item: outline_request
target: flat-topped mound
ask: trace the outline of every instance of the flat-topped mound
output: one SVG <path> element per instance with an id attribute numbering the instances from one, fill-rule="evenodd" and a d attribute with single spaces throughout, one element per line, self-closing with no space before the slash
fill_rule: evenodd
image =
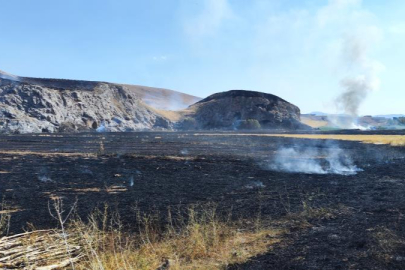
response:
<path id="1" fill-rule="evenodd" d="M 300 109 L 296 106 L 275 95 L 260 92 L 244 90 L 231 90 L 226 92 L 216 93 L 204 99 L 189 107 L 190 114 L 189 116 L 195 119 L 197 127 L 203 129 L 258 129 L 262 128 L 269 129 L 295 129 L 308 128 L 300 122 Z"/>
<path id="2" fill-rule="evenodd" d="M 249 90 L 228 90 L 230 91 L 216 93 L 207 97 L 203 99 L 196 103 L 202 103 L 207 102 L 212 100 L 216 100 L 226 98 L 237 98 L 241 97 L 250 98 L 248 97 L 255 98 L 264 98 L 270 100 L 288 102 L 281 98 L 275 95 L 267 93 Z"/>

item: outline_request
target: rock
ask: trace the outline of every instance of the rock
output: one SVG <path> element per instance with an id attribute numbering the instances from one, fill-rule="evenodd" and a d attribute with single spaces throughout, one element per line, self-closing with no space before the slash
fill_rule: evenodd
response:
<path id="1" fill-rule="evenodd" d="M 28 82 L 23 82 L 16 80 L 10 80 L 6 78 L 0 78 L 0 118 L 6 121 L 0 127 L 0 131 L 4 133 L 29 133 L 52 132 L 69 132 L 87 130 L 94 130 L 99 128 L 100 123 L 104 123 L 102 131 L 125 131 L 148 130 L 157 127 L 161 129 L 172 129 L 171 122 L 160 115 L 146 105 L 142 101 L 134 92 L 127 89 L 123 86 L 106 83 L 98 83 L 90 82 L 91 87 L 80 82 L 75 88 L 73 83 L 62 83 L 76 90 L 68 90 L 60 87 L 52 88 L 53 84 L 38 85 Z"/>
<path id="2" fill-rule="evenodd" d="M 309 127 L 300 123 L 300 109 L 296 106 L 274 95 L 260 92 L 241 90 L 232 90 L 230 91 L 214 94 L 204 99 L 189 107 L 190 112 L 187 117 L 189 123 L 191 118 L 195 119 L 197 126 L 202 129 L 238 129 L 240 126 L 252 128 L 279 129 L 309 129 Z"/>

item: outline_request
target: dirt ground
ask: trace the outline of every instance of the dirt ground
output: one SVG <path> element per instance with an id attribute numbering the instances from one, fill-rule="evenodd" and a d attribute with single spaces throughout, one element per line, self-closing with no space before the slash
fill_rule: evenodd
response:
<path id="1" fill-rule="evenodd" d="M 158 211 L 165 213 L 168 207 L 177 208 L 195 203 L 215 202 L 222 213 L 232 213 L 233 219 L 254 218 L 259 212 L 264 220 L 292 220 L 284 225 L 288 232 L 283 240 L 266 253 L 257 257 L 242 265 L 232 265 L 231 269 L 405 269 L 405 173 L 405 148 L 385 145 L 374 145 L 351 141 L 337 141 L 291 138 L 251 136 L 210 136 L 204 133 L 187 133 L 141 132 L 139 133 L 9 135 L 0 135 L 0 195 L 11 213 L 10 234 L 20 232 L 33 226 L 38 229 L 57 226 L 49 215 L 48 204 L 55 197 L 62 197 L 67 208 L 78 200 L 78 214 L 85 217 L 96 207 L 102 207 L 106 203 L 118 210 L 126 226 L 130 227 L 136 220 L 135 208 L 146 212 Z M 292 173 L 272 170 L 270 166 L 278 150 L 283 147 L 303 147 L 311 149 L 332 147 L 338 147 L 353 160 L 354 164 L 363 170 L 354 175 Z M 309 207 L 313 209 L 324 209 L 326 214 L 317 217 L 309 215 L 303 224 L 296 215 Z"/>

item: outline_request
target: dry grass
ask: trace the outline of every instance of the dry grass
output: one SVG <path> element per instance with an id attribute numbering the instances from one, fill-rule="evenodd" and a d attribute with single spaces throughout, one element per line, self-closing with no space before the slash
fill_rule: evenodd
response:
<path id="1" fill-rule="evenodd" d="M 301 119 L 301 121 L 302 123 L 314 128 L 324 127 L 329 125 L 329 123 L 328 121 L 320 120 L 316 120 L 312 119 L 309 117 L 302 116 Z"/>
<path id="2" fill-rule="evenodd" d="M 140 269 L 225 269 L 228 265 L 247 262 L 250 258 L 268 252 L 278 243 L 285 245 L 289 241 L 284 241 L 284 235 L 291 226 L 302 229 L 310 228 L 313 219 L 332 219 L 341 214 L 347 212 L 347 208 L 341 207 L 334 209 L 311 207 L 309 201 L 303 199 L 302 210 L 295 213 L 289 211 L 285 218 L 278 220 L 263 220 L 259 214 L 254 220 L 242 221 L 231 221 L 230 216 L 224 217 L 218 215 L 214 204 L 190 206 L 185 213 L 180 209 L 173 211 L 169 209 L 164 218 L 159 213 L 151 214 L 142 214 L 136 207 L 134 212 L 137 222 L 130 228 L 122 226 L 119 214 L 106 206 L 103 211 L 96 210 L 84 221 L 78 217 L 74 218 L 64 227 L 65 221 L 72 211 L 63 210 L 63 204 L 60 199 L 56 199 L 54 209 L 49 209 L 53 217 L 58 217 L 62 226 L 58 229 L 46 231 L 35 231 L 17 239 L 15 236 L 0 239 L 0 243 L 4 239 L 14 241 L 18 240 L 18 245 L 13 246 L 18 250 L 10 250 L 7 243 L 3 243 L 7 253 L 16 254 L 14 268 L 23 269 L 28 266 L 33 267 L 55 265 L 55 267 L 42 269 L 60 269 L 62 265 L 79 270 L 85 269 L 104 270 L 123 269 L 127 270 Z M 0 244 L 0 267 L 2 262 L 7 267 L 7 262 L 2 261 L 2 252 Z M 51 251 L 46 251 L 46 246 L 53 247 Z"/>
<path id="3" fill-rule="evenodd" d="M 370 233 L 371 238 L 375 244 L 374 249 L 373 247 L 373 252 L 377 258 L 381 260 L 386 262 L 390 261 L 394 259 L 394 254 L 397 254 L 396 250 L 405 247 L 405 241 L 400 237 L 393 231 L 385 227 L 381 226 L 377 226 L 377 227 L 369 229 L 368 230 Z"/>
<path id="4" fill-rule="evenodd" d="M 171 111 L 165 110 L 153 109 L 155 112 L 164 117 L 170 120 L 171 121 L 176 122 L 180 120 L 183 117 L 181 113 L 177 111 Z"/>
<path id="5" fill-rule="evenodd" d="M 271 136 L 281 137 L 298 138 L 315 139 L 334 140 L 357 141 L 365 143 L 376 144 L 388 144 L 394 146 L 401 146 L 405 145 L 405 136 L 401 135 L 345 135 L 323 134 L 290 134 L 274 135 L 270 135 Z"/>
<path id="6" fill-rule="evenodd" d="M 200 212 L 191 207 L 188 211 L 187 221 L 181 220 L 169 221 L 168 226 L 163 230 L 155 223 L 156 217 L 143 215 L 139 215 L 141 222 L 138 233 L 127 234 L 123 232 L 117 215 L 113 215 L 110 219 L 105 218 L 109 214 L 97 212 L 91 216 L 88 224 L 77 220 L 71 225 L 70 230 L 72 234 L 80 236 L 86 259 L 77 265 L 76 269 L 157 269 L 163 265 L 170 265 L 170 269 L 221 269 L 227 265 L 246 261 L 251 257 L 266 252 L 272 244 L 279 242 L 282 231 L 270 228 L 250 229 L 242 229 L 236 224 L 226 221 L 221 221 L 216 215 L 215 208 L 206 208 Z"/>
<path id="7" fill-rule="evenodd" d="M 8 232 L 11 215 L 12 212 L 15 212 L 9 208 L 3 200 L 0 205 L 0 237 L 7 234 Z"/>
<path id="8" fill-rule="evenodd" d="M 215 212 L 210 211 L 200 214 L 190 209 L 188 221 L 180 227 L 170 225 L 162 231 L 146 216 L 142 216 L 142 228 L 136 233 L 129 233 L 124 231 L 118 217 L 106 218 L 106 213 L 96 213 L 90 216 L 89 222 L 84 222 L 78 219 L 71 223 L 66 233 L 61 230 L 37 231 L 9 237 L 0 238 L 0 269 L 60 269 L 68 266 L 73 269 L 81 270 L 88 269 L 106 270 L 127 269 L 169 269 L 159 267 L 170 267 L 170 269 L 223 269 L 229 264 L 246 262 L 249 258 L 267 252 L 274 244 L 279 242 L 283 231 L 269 228 L 241 229 L 235 224 L 219 221 L 215 216 Z"/>
<path id="9" fill-rule="evenodd" d="M 230 216 L 226 218 L 219 218 L 214 204 L 190 206 L 185 213 L 180 209 L 175 213 L 176 219 L 169 209 L 162 224 L 162 216 L 158 213 L 152 214 L 143 214 L 135 208 L 135 212 L 137 223 L 130 228 L 124 228 L 116 211 L 111 212 L 106 205 L 104 211 L 96 210 L 84 221 L 78 217 L 72 219 L 69 223 L 65 223 L 76 205 L 70 209 L 64 209 L 62 199 L 54 199 L 54 206 L 49 208 L 51 216 L 58 220 L 60 228 L 51 230 L 34 231 L 8 237 L 0 238 L 0 269 L 60 269 L 66 267 L 79 270 L 84 269 L 110 270 L 121 269 L 179 269 L 224 269 L 227 265 L 246 262 L 250 258 L 267 252 L 275 244 L 281 241 L 284 230 L 262 226 L 259 217 L 255 222 L 231 221 Z M 5 228 L 8 218 L 0 220 L 0 228 Z"/>
<path id="10" fill-rule="evenodd" d="M 369 230 L 373 231 L 372 232 L 372 238 L 376 241 L 378 245 L 384 253 L 392 253 L 395 249 L 404 244 L 404 241 L 399 237 L 391 230 L 387 228 L 380 226 Z"/>
<path id="11" fill-rule="evenodd" d="M 0 269 L 27 269 L 44 270 L 63 269 L 81 258 L 79 254 L 81 247 L 74 244 L 67 243 L 67 248 L 63 245 L 61 245 L 62 239 L 60 231 L 46 230 L 36 230 L 38 231 L 27 232 L 7 237 L 0 238 Z"/>
<path id="12" fill-rule="evenodd" d="M 241 133 L 229 134 L 217 134 L 203 134 L 206 136 L 210 135 L 211 136 L 247 136 L 270 137 L 283 137 L 290 138 L 313 139 L 334 140 L 355 141 L 373 144 L 388 144 L 394 146 L 405 146 L 405 135 L 350 135 L 328 134 L 245 134 Z M 193 135 L 200 136 L 197 133 Z"/>

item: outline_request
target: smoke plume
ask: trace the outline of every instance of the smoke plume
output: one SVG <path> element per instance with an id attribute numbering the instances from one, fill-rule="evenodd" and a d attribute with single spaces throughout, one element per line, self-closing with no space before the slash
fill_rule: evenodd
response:
<path id="1" fill-rule="evenodd" d="M 276 171 L 295 173 L 318 174 L 330 174 L 353 175 L 362 170 L 353 164 L 353 160 L 338 147 L 329 147 L 315 148 L 295 146 L 296 147 L 282 148 L 278 150 L 269 168 Z"/>
<path id="2" fill-rule="evenodd" d="M 343 60 L 351 73 L 356 75 L 351 75 L 346 77 L 339 82 L 343 90 L 341 94 L 337 97 L 335 101 L 337 109 L 350 117 L 349 123 L 346 122 L 344 128 L 353 128 L 357 127 L 357 119 L 359 115 L 359 109 L 370 93 L 379 89 L 380 82 L 378 74 L 383 68 L 382 64 L 372 59 L 369 55 L 370 48 L 372 44 L 377 42 L 379 32 L 377 28 L 369 27 L 371 28 L 366 28 L 358 34 L 348 36 L 343 40 L 342 49 Z M 337 124 L 342 126 L 342 122 Z"/>
<path id="3" fill-rule="evenodd" d="M 0 71 L 0 79 L 4 79 L 16 81 L 19 81 L 20 79 L 19 77 L 5 72 L 1 70 Z"/>

